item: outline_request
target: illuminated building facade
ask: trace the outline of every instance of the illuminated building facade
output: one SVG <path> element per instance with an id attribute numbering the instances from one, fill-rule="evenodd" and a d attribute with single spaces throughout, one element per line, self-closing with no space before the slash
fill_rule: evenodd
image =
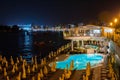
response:
<path id="1" fill-rule="evenodd" d="M 106 38 L 109 38 L 111 35 L 112 37 L 112 35 L 114 31 L 114 30 L 115 29 L 106 27 L 91 25 L 87 25 L 85 26 L 81 26 L 73 28 L 70 29 L 63 32 L 64 39 L 71 40 L 71 49 L 73 52 L 74 48 L 80 48 L 80 47 L 85 45 L 87 43 L 85 42 L 90 42 L 91 44 L 94 43 L 99 44 L 97 43 L 102 44 L 104 44 Z"/>

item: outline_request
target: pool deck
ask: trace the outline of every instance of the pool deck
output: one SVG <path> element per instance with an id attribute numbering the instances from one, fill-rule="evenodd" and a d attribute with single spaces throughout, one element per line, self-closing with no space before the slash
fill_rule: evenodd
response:
<path id="1" fill-rule="evenodd" d="M 68 54 L 63 54 L 57 57 L 57 61 L 62 61 L 66 60 L 69 56 Z"/>
<path id="2" fill-rule="evenodd" d="M 101 67 L 104 67 L 104 64 L 106 64 L 103 62 L 99 64 L 98 66 L 96 66 L 96 67 L 92 68 L 92 71 L 93 73 L 92 73 L 92 77 L 91 77 L 92 79 L 89 80 L 103 80 L 101 75 Z M 69 80 L 82 80 L 83 74 L 85 74 L 85 70 L 74 70 L 74 71 L 72 71 L 72 74 Z M 58 70 L 55 72 L 56 73 L 51 76 L 51 78 L 49 78 L 49 80 L 58 80 L 59 77 L 61 77 L 62 74 L 65 72 L 63 70 Z M 62 54 L 57 57 L 57 61 L 62 61 L 66 59 L 70 56 L 65 54 Z M 107 79 L 107 76 L 103 78 Z M 107 75 L 107 74 L 106 74 Z"/>

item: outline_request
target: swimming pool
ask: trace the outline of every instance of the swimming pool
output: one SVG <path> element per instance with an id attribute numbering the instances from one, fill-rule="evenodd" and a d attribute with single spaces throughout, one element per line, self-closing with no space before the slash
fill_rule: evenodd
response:
<path id="1" fill-rule="evenodd" d="M 100 54 L 76 54 L 74 55 L 70 55 L 66 60 L 62 61 L 60 61 L 56 62 L 56 68 L 61 69 L 67 68 L 67 66 L 66 66 L 67 64 L 69 69 L 70 65 L 70 64 L 73 59 L 74 63 L 74 69 L 79 70 L 85 69 L 88 62 L 90 62 L 91 66 L 92 67 L 93 67 L 98 64 L 103 60 L 103 56 Z"/>
<path id="2" fill-rule="evenodd" d="M 90 48 L 97 49 L 99 47 L 95 45 L 86 45 L 86 48 Z"/>

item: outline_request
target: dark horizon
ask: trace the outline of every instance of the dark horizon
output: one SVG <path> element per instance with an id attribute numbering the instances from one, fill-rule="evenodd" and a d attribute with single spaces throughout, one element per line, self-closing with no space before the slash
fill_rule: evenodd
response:
<path id="1" fill-rule="evenodd" d="M 85 22 L 96 21 L 100 13 L 105 11 L 109 13 L 112 15 L 116 16 L 120 11 L 120 0 L 98 0 L 100 1 L 93 0 L 87 1 L 89 0 L 73 1 L 68 1 L 68 2 L 57 0 L 58 1 L 53 0 L 49 1 L 50 0 L 27 0 L 23 1 L 23 0 L 18 1 L 10 0 L 1 0 L 0 3 L 0 11 L 1 9 L 0 18 L 0 24 L 5 24 L 9 25 L 18 24 L 32 24 L 30 23 L 41 25 L 48 25 L 63 24 L 76 23 Z"/>

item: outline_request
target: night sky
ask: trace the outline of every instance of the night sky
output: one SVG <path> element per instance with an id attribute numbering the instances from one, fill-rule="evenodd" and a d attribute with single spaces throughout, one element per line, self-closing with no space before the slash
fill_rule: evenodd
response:
<path id="1" fill-rule="evenodd" d="M 32 23 L 42 25 L 52 25 L 59 24 L 78 23 L 86 21 L 95 20 L 99 13 L 104 12 L 102 11 L 107 11 L 113 14 L 118 14 L 120 11 L 120 0 L 78 0 L 80 1 L 72 0 L 73 1 L 67 0 L 0 0 L 0 24 L 28 24 Z"/>

